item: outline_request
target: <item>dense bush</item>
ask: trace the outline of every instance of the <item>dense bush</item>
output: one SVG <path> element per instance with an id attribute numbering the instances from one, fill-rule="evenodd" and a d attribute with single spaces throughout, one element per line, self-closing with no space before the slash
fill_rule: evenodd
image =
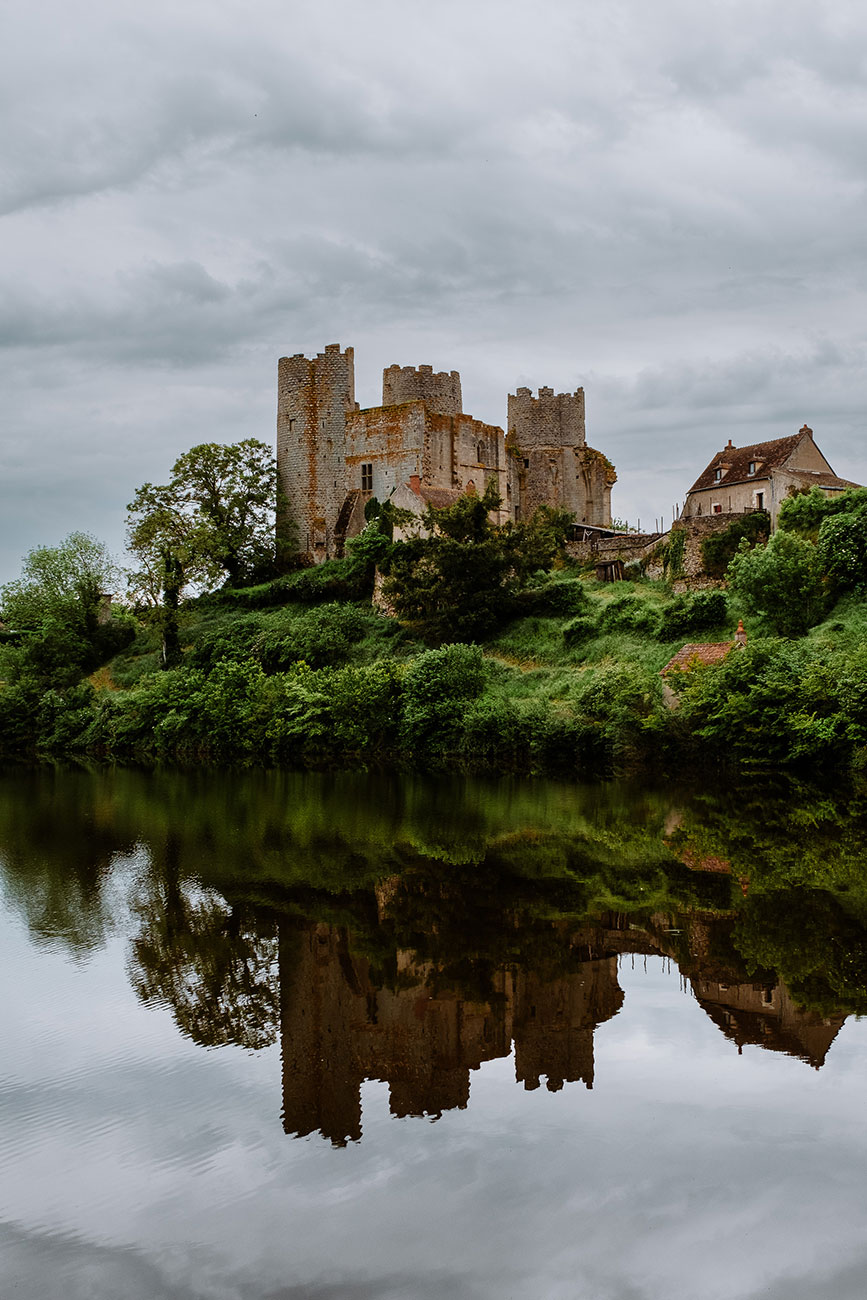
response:
<path id="1" fill-rule="evenodd" d="M 632 593 L 615 596 L 609 600 L 603 609 L 599 623 L 600 629 L 604 631 L 620 631 L 651 635 L 655 635 L 659 626 L 659 614 L 658 607 L 637 595 Z"/>
<path id="2" fill-rule="evenodd" d="M 660 639 L 667 641 L 722 626 L 728 618 L 728 604 L 726 596 L 722 591 L 698 591 L 677 596 L 661 608 L 658 632 Z"/>
<path id="3" fill-rule="evenodd" d="M 434 753 L 447 752 L 456 746 L 466 704 L 481 694 L 485 679 L 485 670 L 480 647 L 473 645 L 451 644 L 423 653 L 410 664 L 403 681 L 404 697 L 403 738 L 407 749 Z"/>
<path id="4" fill-rule="evenodd" d="M 827 516 L 820 525 L 816 547 L 817 562 L 834 594 L 839 595 L 862 586 L 867 582 L 867 511 L 859 514 L 841 513 Z"/>
<path id="5" fill-rule="evenodd" d="M 778 633 L 785 636 L 801 636 L 823 617 L 827 603 L 817 549 L 813 544 L 791 532 L 777 531 L 766 544 L 751 550 L 745 539 L 729 567 L 727 576 L 730 589 L 739 599 L 746 611 L 763 616 Z"/>
<path id="6" fill-rule="evenodd" d="M 572 619 L 564 625 L 562 632 L 564 643 L 568 649 L 590 640 L 598 634 L 598 626 L 597 621 L 593 616 L 583 615 Z"/>

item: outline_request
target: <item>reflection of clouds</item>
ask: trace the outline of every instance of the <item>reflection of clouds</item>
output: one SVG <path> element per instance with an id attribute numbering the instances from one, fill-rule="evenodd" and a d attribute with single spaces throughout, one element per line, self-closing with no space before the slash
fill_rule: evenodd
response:
<path id="1" fill-rule="evenodd" d="M 624 1009 L 596 1032 L 597 1087 L 526 1093 L 514 1082 L 514 1059 L 493 1062 L 472 1074 L 470 1109 L 446 1112 L 437 1123 L 390 1118 L 385 1084 L 364 1084 L 364 1142 L 337 1151 L 316 1138 L 289 1142 L 280 1131 L 278 1053 L 201 1052 L 177 1034 L 166 1011 L 139 1007 L 125 986 L 123 946 L 116 941 L 67 985 L 68 962 L 3 942 L 0 950 L 21 975 L 19 1011 L 0 1005 L 4 1046 L 27 1041 L 28 1007 L 54 997 L 63 1014 L 42 1029 L 43 1048 L 22 1073 L 28 1083 L 1 1092 L 0 1146 L 4 1154 L 4 1232 L 0 1290 L 32 1300 L 87 1296 L 198 1300 L 306 1300 L 459 1297 L 569 1300 L 584 1293 L 602 1300 L 752 1300 L 762 1295 L 854 1298 L 855 1262 L 866 1224 L 860 1189 L 867 1174 L 867 1147 L 861 1123 L 867 1034 L 862 1023 L 846 1024 L 820 1076 L 794 1060 L 748 1048 L 740 1059 L 700 1008 L 654 960 L 621 963 Z M 78 1037 L 80 1055 L 71 1081 L 64 1046 Z M 817 1257 L 836 1260 L 838 1273 L 816 1271 Z"/>

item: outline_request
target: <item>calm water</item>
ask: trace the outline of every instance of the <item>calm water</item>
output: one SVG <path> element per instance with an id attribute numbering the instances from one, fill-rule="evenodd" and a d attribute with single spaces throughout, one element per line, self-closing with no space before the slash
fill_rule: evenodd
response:
<path id="1" fill-rule="evenodd" d="M 0 1033 L 0 1295 L 18 1300 L 290 1300 L 487 1300 L 736 1300 L 861 1300 L 867 1291 L 867 975 L 867 809 L 794 787 L 726 794 L 342 776 L 48 771 L 0 776 Z"/>

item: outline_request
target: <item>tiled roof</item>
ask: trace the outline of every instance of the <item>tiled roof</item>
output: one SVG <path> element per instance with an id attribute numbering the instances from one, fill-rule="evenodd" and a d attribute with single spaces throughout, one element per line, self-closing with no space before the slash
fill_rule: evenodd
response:
<path id="1" fill-rule="evenodd" d="M 771 470 L 781 468 L 795 450 L 802 437 L 810 435 L 799 433 L 787 437 L 739 448 L 730 446 L 717 453 L 690 489 L 690 492 L 743 481 L 753 481 L 767 477 Z M 722 468 L 722 476 L 718 484 L 715 478 L 715 470 Z M 756 463 L 755 474 L 749 475 L 749 465 L 752 461 Z"/>
<path id="2" fill-rule="evenodd" d="M 855 482 L 841 478 L 832 473 L 815 470 L 793 470 L 789 469 L 786 473 L 806 486 L 836 487 L 841 489 L 861 487 Z"/>
<path id="3" fill-rule="evenodd" d="M 665 676 L 671 671 L 677 669 L 687 669 L 696 663 L 706 667 L 724 660 L 735 644 L 734 640 L 721 643 L 708 643 L 686 644 L 661 670 L 660 675 Z"/>
<path id="4" fill-rule="evenodd" d="M 465 494 L 457 490 L 430 488 L 422 485 L 420 489 L 419 494 L 426 503 L 437 508 L 443 508 L 452 506 Z"/>

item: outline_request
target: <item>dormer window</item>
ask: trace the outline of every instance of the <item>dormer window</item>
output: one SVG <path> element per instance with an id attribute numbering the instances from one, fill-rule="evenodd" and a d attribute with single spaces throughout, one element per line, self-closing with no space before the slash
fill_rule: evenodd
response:
<path id="1" fill-rule="evenodd" d="M 719 482 L 722 477 L 722 468 L 716 468 L 714 475 L 714 481 Z"/>
<path id="2" fill-rule="evenodd" d="M 755 474 L 756 472 L 757 465 L 755 461 L 750 461 L 748 467 L 748 474 L 751 476 Z"/>

